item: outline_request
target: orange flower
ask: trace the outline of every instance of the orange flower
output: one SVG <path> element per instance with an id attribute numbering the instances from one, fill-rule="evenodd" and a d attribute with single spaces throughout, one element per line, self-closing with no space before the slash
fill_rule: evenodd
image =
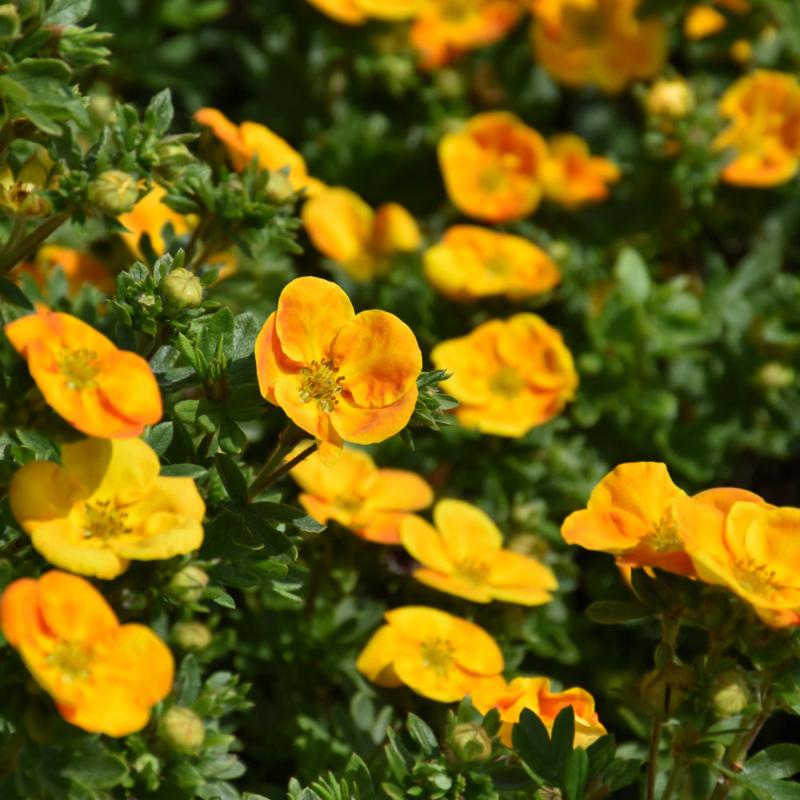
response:
<path id="1" fill-rule="evenodd" d="M 292 476 L 304 491 L 298 496 L 302 506 L 315 519 L 324 525 L 333 519 L 365 540 L 386 544 L 400 544 L 400 525 L 413 512 L 427 507 L 433 502 L 433 492 L 425 480 L 410 471 L 394 469 L 378 469 L 370 456 L 362 450 L 346 448 L 332 464 L 315 452 L 291 471 Z"/>
<path id="2" fill-rule="evenodd" d="M 85 579 L 57 571 L 49 571 L 37 580 L 26 578 L 11 582 L 0 598 L 0 627 L 9 644 L 19 651 L 27 667 L 41 687 L 52 696 L 60 713 L 68 722 L 89 732 L 121 737 L 141 730 L 149 721 L 151 708 L 169 693 L 173 684 L 174 664 L 171 652 L 149 628 L 136 624 L 120 625 L 113 611 L 99 592 Z"/>
<path id="3" fill-rule="evenodd" d="M 749 603 L 764 622 L 775 627 L 800 626 L 800 509 L 772 506 L 751 492 L 732 488 L 718 488 L 705 491 L 691 498 L 685 498 L 676 503 L 678 533 L 699 577 L 706 582 L 724 586 Z"/>
<path id="4" fill-rule="evenodd" d="M 272 171 L 288 169 L 290 182 L 295 192 L 305 188 L 310 195 L 324 188 L 324 184 L 309 175 L 307 166 L 303 157 L 282 138 L 262 124 L 246 121 L 237 126 L 218 110 L 211 108 L 202 108 L 194 113 L 194 119 L 202 125 L 209 127 L 217 138 L 225 145 L 234 168 L 238 171 L 242 171 L 253 158 L 257 158 L 260 168 Z"/>
<path id="5" fill-rule="evenodd" d="M 383 441 L 403 429 L 413 413 L 418 393 L 416 382 L 422 368 L 422 357 L 413 332 L 396 316 L 380 310 L 364 311 L 356 315 L 348 297 L 335 283 L 314 277 L 303 277 L 291 281 L 280 294 L 277 310 L 267 320 L 256 341 L 255 354 L 260 390 L 265 399 L 281 407 L 293 422 L 322 442 L 338 446 L 343 440 L 360 444 L 370 444 Z"/>
<path id="6" fill-rule="evenodd" d="M 93 285 L 106 294 L 112 294 L 115 290 L 115 279 L 105 264 L 92 256 L 72 248 L 56 245 L 47 245 L 40 248 L 36 255 L 34 263 L 23 263 L 14 269 L 12 275 L 30 274 L 40 287 L 44 287 L 49 273 L 59 267 L 64 274 L 71 294 L 76 294 L 86 282 Z"/>
<path id="7" fill-rule="evenodd" d="M 689 11 L 684 19 L 683 28 L 685 37 L 694 40 L 698 40 L 712 36 L 721 31 L 727 26 L 728 20 L 721 12 L 709 5 L 695 5 Z M 746 14 L 750 9 L 750 4 L 745 0 L 715 0 L 715 4 L 735 14 Z"/>
<path id="8" fill-rule="evenodd" d="M 421 235 L 414 219 L 404 207 L 394 203 L 384 204 L 375 211 L 356 194 L 345 188 L 335 187 L 322 190 L 304 205 L 302 216 L 306 230 L 315 247 L 324 255 L 340 265 L 353 280 L 367 281 L 386 269 L 392 253 L 417 251 L 421 242 Z"/>
<path id="9" fill-rule="evenodd" d="M 436 609 L 418 606 L 399 608 L 385 613 L 386 624 L 375 633 L 358 658 L 356 666 L 367 678 L 381 686 L 396 687 L 404 684 L 420 695 L 441 702 L 453 702 L 463 699 L 480 681 L 499 675 L 504 667 L 503 656 L 495 641 L 486 631 L 474 624 Z"/>
<path id="10" fill-rule="evenodd" d="M 694 570 L 679 535 L 675 514 L 675 502 L 687 495 L 673 483 L 664 464 L 652 462 L 634 462 L 620 465 L 602 479 L 592 492 L 586 508 L 570 514 L 562 525 L 561 533 L 565 541 L 589 549 L 614 554 L 622 563 L 634 566 L 650 566 L 685 575 L 694 575 Z"/>
<path id="11" fill-rule="evenodd" d="M 141 258 L 140 240 L 145 234 L 149 236 L 153 250 L 158 255 L 164 254 L 166 247 L 163 232 L 166 225 L 171 225 L 176 235 L 184 235 L 194 226 L 192 218 L 181 215 L 171 209 L 163 202 L 167 191 L 156 183 L 150 192 L 143 196 L 129 213 L 120 215 L 118 220 L 129 231 L 120 235 L 133 254 Z"/>
<path id="12" fill-rule="evenodd" d="M 552 138 L 549 143 L 549 157 L 543 169 L 542 178 L 545 193 L 547 197 L 568 209 L 574 210 L 586 204 L 604 201 L 609 195 L 609 184 L 616 182 L 620 176 L 619 168 L 608 159 L 591 155 L 587 143 L 579 137 L 571 134 L 565 134 Z"/>
<path id="13" fill-rule="evenodd" d="M 724 94 L 719 104 L 720 114 L 732 121 L 729 127 L 713 141 L 716 151 L 732 150 L 735 158 L 722 169 L 722 180 L 733 185 L 756 187 L 769 187 L 787 182 L 797 174 L 800 154 L 800 84 L 793 75 L 767 70 L 757 70 L 734 83 Z"/>
<path id="14" fill-rule="evenodd" d="M 421 8 L 415 19 L 410 35 L 412 45 L 419 51 L 421 65 L 426 69 L 434 69 L 446 65 L 467 51 L 488 46 L 502 39 L 520 20 L 525 10 L 525 0 L 428 0 Z"/>
<path id="15" fill-rule="evenodd" d="M 507 683 L 501 678 L 486 681 L 478 685 L 472 694 L 472 702 L 483 715 L 496 708 L 501 718 L 500 739 L 505 745 L 511 746 L 513 725 L 518 723 L 523 710 L 528 709 L 536 713 L 547 729 L 551 731 L 556 718 L 561 711 L 568 706 L 572 706 L 575 717 L 574 747 L 586 748 L 599 738 L 606 734 L 606 730 L 599 720 L 593 697 L 585 689 L 571 688 L 561 692 L 552 692 L 549 679 L 541 677 L 518 677 Z"/>
<path id="16" fill-rule="evenodd" d="M 432 351 L 431 358 L 437 368 L 448 370 L 453 375 L 441 386 L 462 405 L 454 412 L 462 425 L 500 436 L 519 437 L 558 414 L 568 400 L 574 396 L 578 381 L 572 357 L 558 332 L 536 314 L 522 313 L 505 321 L 492 320 L 479 326 L 469 335 L 439 343 Z"/>
<path id="17" fill-rule="evenodd" d="M 204 504 L 191 478 L 159 477 L 160 463 L 157 455 L 143 440 L 133 438 L 116 440 L 88 439 L 61 447 L 61 464 L 48 461 L 30 461 L 14 474 L 9 489 L 12 512 L 24 530 L 30 534 L 34 548 L 54 565 L 82 574 L 107 579 L 116 577 L 127 569 L 131 560 L 159 560 L 190 552 L 198 548 L 203 540 Z"/>
<path id="18" fill-rule="evenodd" d="M 650 78 L 660 71 L 667 53 L 667 27 L 659 18 L 640 19 L 637 15 L 639 0 L 596 0 L 592 2 L 578 2 L 571 0 L 541 4 L 534 4 L 533 11 L 537 18 L 533 28 L 533 37 L 537 60 L 555 79 L 569 86 L 595 85 L 607 92 L 619 92 L 634 80 Z"/>
<path id="19" fill-rule="evenodd" d="M 436 529 L 420 517 L 411 515 L 401 524 L 402 545 L 422 566 L 415 570 L 414 577 L 421 582 L 436 589 L 480 603 L 497 600 L 531 606 L 547 603 L 553 598 L 551 592 L 557 588 L 557 580 L 551 570 L 536 559 L 502 548 L 503 536 L 491 519 L 480 509 L 466 502 L 455 500 L 442 500 L 436 504 L 433 514 Z"/>
<path id="20" fill-rule="evenodd" d="M 25 316 L 5 325 L 5 332 L 12 345 L 27 361 L 32 378 L 51 407 L 78 430 L 91 436 L 106 438 L 139 436 L 147 425 L 156 424 L 162 417 L 162 402 L 157 383 L 147 361 L 137 354 L 117 349 L 111 341 L 90 326 L 69 314 L 53 312 L 40 305 L 36 313 Z"/>
<path id="21" fill-rule="evenodd" d="M 559 269 L 545 251 L 521 237 L 497 232 L 476 226 L 458 225 L 448 229 L 439 243 L 429 248 L 424 254 L 424 269 L 427 280 L 442 294 L 454 300 L 467 300 L 499 295 L 503 295 L 515 301 L 551 291 L 561 280 Z"/>
<path id="22" fill-rule="evenodd" d="M 537 208 L 542 196 L 541 171 L 547 157 L 547 147 L 541 136 L 511 113 L 498 111 L 480 114 L 472 118 L 461 130 L 445 135 L 439 145 L 439 160 L 448 194 L 452 202 L 467 215 L 493 223 L 517 220 L 529 215 Z"/>
<path id="23" fill-rule="evenodd" d="M 330 17 L 345 24 L 358 25 L 365 23 L 369 18 L 391 21 L 407 19 L 413 16 L 418 10 L 424 0 L 308 0 L 312 5 Z"/>

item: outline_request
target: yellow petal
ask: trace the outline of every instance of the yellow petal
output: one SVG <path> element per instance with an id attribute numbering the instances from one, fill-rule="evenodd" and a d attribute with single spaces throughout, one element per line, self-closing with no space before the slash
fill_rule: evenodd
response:
<path id="1" fill-rule="evenodd" d="M 489 516 L 479 508 L 463 501 L 452 499 L 445 499 L 436 504 L 433 515 L 436 526 L 441 533 L 449 553 L 454 560 L 461 561 L 478 555 L 486 556 L 502 548 L 502 534 Z"/>
<path id="2" fill-rule="evenodd" d="M 375 444 L 383 441 L 400 432 L 408 423 L 415 409 L 418 393 L 416 383 L 409 391 L 394 403 L 381 408 L 363 408 L 351 403 L 345 398 L 336 406 L 330 416 L 331 423 L 336 432 L 343 440 L 357 444 Z"/>
<path id="3" fill-rule="evenodd" d="M 413 578 L 434 589 L 478 603 L 489 603 L 493 598 L 493 594 L 488 585 L 475 583 L 462 578 L 450 571 L 444 572 L 426 568 L 418 568 L 413 573 Z"/>
<path id="4" fill-rule="evenodd" d="M 404 547 L 420 564 L 442 573 L 449 574 L 454 571 L 452 558 L 445 545 L 443 538 L 437 530 L 423 519 L 415 515 L 409 515 L 402 524 L 401 531 L 401 540 Z"/>
<path id="5" fill-rule="evenodd" d="M 410 471 L 384 468 L 377 471 L 370 482 L 364 508 L 368 510 L 372 509 L 414 511 L 426 508 L 433 502 L 433 491 L 428 483 L 421 477 Z"/>
<path id="6" fill-rule="evenodd" d="M 347 189 L 336 187 L 324 190 L 308 200 L 303 207 L 302 214 L 303 224 L 314 246 L 325 256 L 337 262 L 345 264 L 359 258 L 369 247 L 373 228 L 374 214 L 372 210 L 359 196 Z"/>
<path id="7" fill-rule="evenodd" d="M 29 533 L 34 523 L 67 516 L 74 502 L 81 498 L 87 498 L 91 492 L 77 475 L 71 475 L 54 462 L 34 461 L 23 466 L 13 475 L 9 489 L 9 498 L 13 515 L 23 528 Z"/>
<path id="8" fill-rule="evenodd" d="M 370 680 L 382 686 L 389 687 L 402 686 L 402 682 L 394 671 L 393 662 L 401 654 L 413 648 L 414 644 L 388 625 L 384 625 L 375 633 L 360 654 L 356 662 L 357 669 Z"/>
<path id="9" fill-rule="evenodd" d="M 59 571 L 54 570 L 46 573 L 39 578 L 39 605 L 43 619 L 56 636 L 68 640 L 76 639 L 93 640 L 99 639 L 116 630 L 118 623 L 116 616 L 104 597 L 85 579 Z"/>

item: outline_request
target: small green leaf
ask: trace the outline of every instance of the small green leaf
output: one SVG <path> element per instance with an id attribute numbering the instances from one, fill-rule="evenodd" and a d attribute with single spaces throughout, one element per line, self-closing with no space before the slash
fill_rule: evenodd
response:
<path id="1" fill-rule="evenodd" d="M 434 752 L 438 746 L 436 738 L 431 728 L 420 718 L 413 713 L 409 713 L 407 718 L 406 725 L 408 731 L 413 740 L 420 746 L 424 754 L 427 756 Z"/>

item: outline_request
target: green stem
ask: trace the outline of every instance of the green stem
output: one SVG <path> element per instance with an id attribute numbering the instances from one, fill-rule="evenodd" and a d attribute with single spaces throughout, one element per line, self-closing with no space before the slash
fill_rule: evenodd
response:
<path id="1" fill-rule="evenodd" d="M 676 758 L 676 761 L 670 773 L 668 781 L 663 794 L 661 800 L 670 800 L 677 789 L 679 789 L 683 781 L 685 767 L 682 763 L 678 763 Z"/>
<path id="2" fill-rule="evenodd" d="M 663 728 L 663 718 L 659 715 L 653 719 L 650 736 L 647 777 L 647 800 L 655 800 L 655 792 L 656 780 L 658 772 L 658 758 L 661 735 Z"/>
<path id="3" fill-rule="evenodd" d="M 0 255 L 0 274 L 7 272 L 14 267 L 27 256 L 36 250 L 40 244 L 71 217 L 69 212 L 62 212 L 45 221 L 19 243 Z"/>
<path id="4" fill-rule="evenodd" d="M 261 477 L 261 475 L 257 478 L 251 486 L 247 496 L 251 499 L 254 498 L 270 485 L 285 475 L 292 469 L 315 452 L 318 444 L 314 442 L 289 461 L 270 473 Z"/>
<path id="5" fill-rule="evenodd" d="M 276 445 L 264 465 L 256 476 L 248 491 L 248 496 L 251 501 L 270 483 L 275 479 L 273 475 L 285 458 L 307 434 L 291 423 L 281 432 Z"/>

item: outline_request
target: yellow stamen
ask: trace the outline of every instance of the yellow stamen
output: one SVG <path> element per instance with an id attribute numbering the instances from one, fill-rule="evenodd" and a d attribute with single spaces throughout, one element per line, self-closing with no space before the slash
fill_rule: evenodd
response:
<path id="1" fill-rule="evenodd" d="M 344 376 L 337 376 L 338 370 L 330 359 L 325 359 L 320 362 L 312 360 L 311 365 L 300 370 L 301 377 L 300 398 L 303 403 L 316 401 L 318 409 L 324 413 L 330 413 L 338 403 L 338 397 L 343 391 Z"/>
<path id="2" fill-rule="evenodd" d="M 472 584 L 480 584 L 485 582 L 489 572 L 489 566 L 486 561 L 478 557 L 469 557 L 459 561 L 455 564 L 458 577 Z"/>
<path id="3" fill-rule="evenodd" d="M 119 509 L 110 501 L 97 501 L 93 504 L 87 503 L 84 508 L 83 521 L 83 536 L 87 539 L 94 538 L 104 540 L 112 539 L 129 533 L 133 530 L 126 524 L 127 513 Z"/>
<path id="4" fill-rule="evenodd" d="M 672 511 L 668 509 L 662 516 L 659 522 L 655 528 L 645 539 L 645 543 L 653 550 L 658 553 L 663 553 L 674 552 L 682 550 L 682 543 L 679 537 L 676 523 Z"/>
<path id="5" fill-rule="evenodd" d="M 770 594 L 778 588 L 777 574 L 766 566 L 757 564 L 751 558 L 743 558 L 734 562 L 733 570 L 736 580 L 745 591 L 760 595 L 765 594 Z"/>
<path id="6" fill-rule="evenodd" d="M 519 393 L 524 386 L 524 382 L 521 376 L 513 369 L 509 367 L 504 367 L 492 376 L 489 381 L 489 388 L 492 393 L 508 397 L 512 397 Z"/>
<path id="7" fill-rule="evenodd" d="M 422 659 L 425 667 L 432 670 L 440 677 L 446 677 L 452 665 L 455 651 L 454 647 L 448 640 L 437 637 L 426 641 L 421 644 Z"/>
<path id="8" fill-rule="evenodd" d="M 78 391 L 93 388 L 96 382 L 96 378 L 100 371 L 97 361 L 97 354 L 93 351 L 83 348 L 72 350 L 62 350 L 57 359 L 58 368 L 66 381 L 68 388 Z"/>
<path id="9" fill-rule="evenodd" d="M 57 644 L 47 658 L 48 664 L 60 673 L 63 681 L 71 682 L 85 679 L 89 674 L 93 658 L 92 652 L 84 645 L 78 642 L 65 641 Z"/>

